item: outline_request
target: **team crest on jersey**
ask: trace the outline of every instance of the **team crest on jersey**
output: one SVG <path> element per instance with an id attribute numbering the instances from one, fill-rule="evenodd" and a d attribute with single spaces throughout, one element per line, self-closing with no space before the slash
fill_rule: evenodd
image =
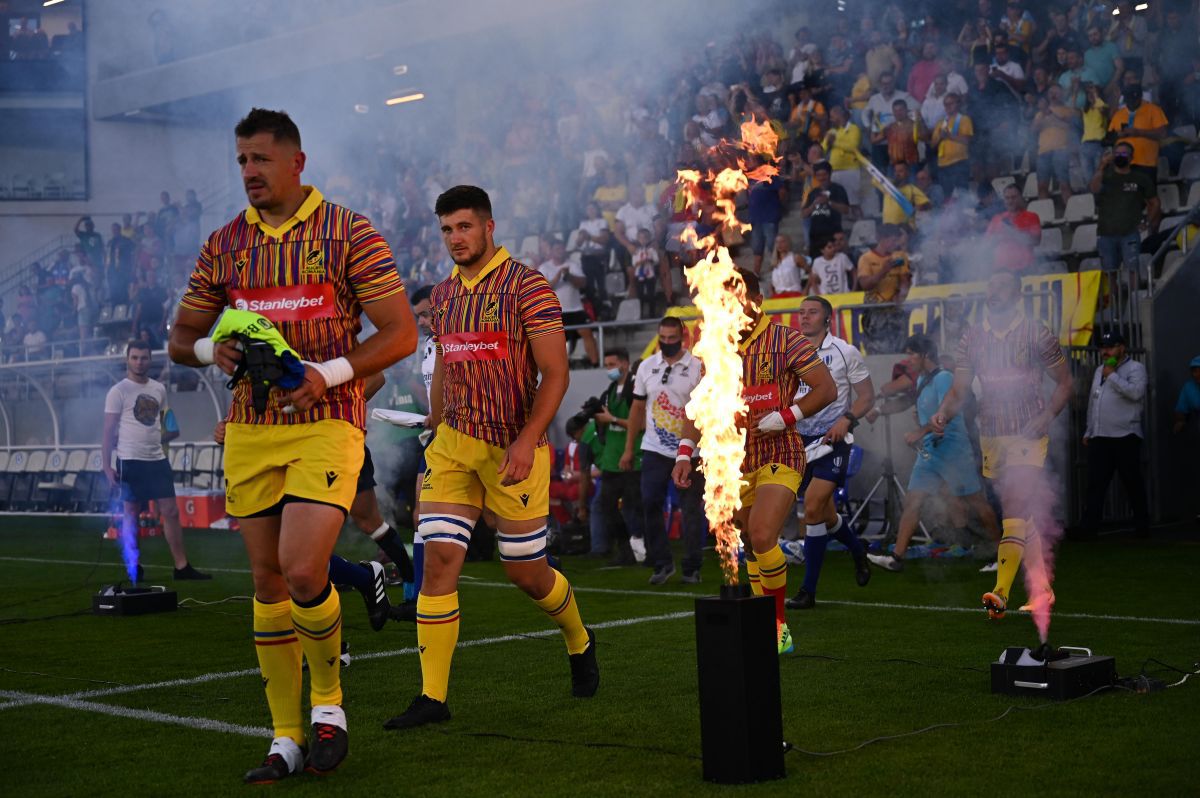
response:
<path id="1" fill-rule="evenodd" d="M 325 272 L 325 253 L 318 249 L 310 251 L 304 256 L 301 268 L 301 274 L 304 276 L 324 276 Z"/>
<path id="2" fill-rule="evenodd" d="M 480 321 L 482 324 L 500 324 L 500 301 L 498 297 L 494 296 L 486 296 L 484 299 Z"/>
<path id="3" fill-rule="evenodd" d="M 241 256 L 236 259 L 234 264 L 236 271 L 240 274 L 244 269 L 248 262 L 248 258 L 245 256 Z"/>
<path id="4" fill-rule="evenodd" d="M 755 383 L 771 382 L 773 376 L 772 369 L 771 358 L 769 354 L 764 353 L 759 355 L 757 366 Z"/>

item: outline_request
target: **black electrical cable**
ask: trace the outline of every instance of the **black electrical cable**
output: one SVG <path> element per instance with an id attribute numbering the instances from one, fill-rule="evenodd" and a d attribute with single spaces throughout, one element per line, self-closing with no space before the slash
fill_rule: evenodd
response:
<path id="1" fill-rule="evenodd" d="M 39 595 L 21 601 L 0 605 L 0 610 L 8 609 L 59 597 L 91 586 L 93 576 L 97 569 L 101 565 L 104 548 L 104 538 L 101 536 L 94 561 L 89 571 L 80 584 L 55 593 Z M 0 623 L 24 622 L 24 619 L 0 619 Z M 41 619 L 25 619 L 28 620 L 44 620 L 59 617 L 68 617 L 64 615 L 45 616 Z"/>
<path id="2" fill-rule="evenodd" d="M 625 750 L 669 756 L 692 760 L 702 760 L 699 755 L 652 746 L 645 746 L 614 742 L 574 741 L 558 739 L 535 738 L 492 732 L 456 732 L 437 729 L 439 733 L 451 737 L 455 736 L 504 740 L 514 742 L 543 744 L 595 749 L 608 749 Z"/>
<path id="3" fill-rule="evenodd" d="M 13 625 L 27 623 L 48 621 L 58 619 L 75 617 L 91 613 L 91 609 L 83 609 L 72 612 L 22 618 L 21 617 L 0 619 L 0 625 Z"/>

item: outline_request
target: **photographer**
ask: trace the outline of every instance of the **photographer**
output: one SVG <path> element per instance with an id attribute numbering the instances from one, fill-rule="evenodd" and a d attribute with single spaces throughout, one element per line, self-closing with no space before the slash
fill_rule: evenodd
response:
<path id="1" fill-rule="evenodd" d="M 605 353 L 604 364 L 611 383 L 603 398 L 604 407 L 594 415 L 603 443 L 597 464 L 601 472 L 601 483 L 598 504 L 599 524 L 595 526 L 590 553 L 594 556 L 607 555 L 612 546 L 611 565 L 631 565 L 635 562 L 629 539 L 642 536 L 641 461 L 640 433 L 634 444 L 634 458 L 631 470 L 625 472 L 619 465 L 625 450 L 630 410 L 632 405 L 635 368 L 631 370 L 629 355 L 626 349 L 615 349 Z"/>

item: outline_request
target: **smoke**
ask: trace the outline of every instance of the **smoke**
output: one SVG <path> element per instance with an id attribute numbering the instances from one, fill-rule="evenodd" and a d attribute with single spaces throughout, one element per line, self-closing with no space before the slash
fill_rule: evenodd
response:
<path id="1" fill-rule="evenodd" d="M 1057 494 L 1052 481 L 1042 469 L 1025 467 L 1007 467 L 1002 472 L 999 481 L 1006 517 L 1024 519 L 1026 526 L 1026 536 L 1022 563 L 1027 602 L 1024 606 L 1029 608 L 1042 643 L 1047 641 L 1054 599 L 1055 549 L 1063 534 L 1063 528 L 1056 518 Z"/>

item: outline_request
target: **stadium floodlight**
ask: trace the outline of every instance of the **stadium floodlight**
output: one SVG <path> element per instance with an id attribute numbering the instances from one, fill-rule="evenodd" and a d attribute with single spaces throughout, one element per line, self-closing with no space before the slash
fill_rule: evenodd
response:
<path id="1" fill-rule="evenodd" d="M 408 73 L 408 66 L 405 64 L 401 64 L 399 65 L 395 65 L 392 70 L 395 76 L 402 76 Z"/>
<path id="2" fill-rule="evenodd" d="M 413 93 L 399 96 L 388 99 L 385 103 L 388 106 L 393 106 L 410 102 L 417 101 L 424 99 L 426 95 L 420 91 Z"/>
<path id="3" fill-rule="evenodd" d="M 64 0 L 44 0 L 43 5 L 44 7 L 48 7 L 59 4 L 66 1 Z"/>
<path id="4" fill-rule="evenodd" d="M 353 109 L 356 113 L 363 114 L 368 113 L 370 107 L 366 104 L 359 103 L 354 105 Z"/>

